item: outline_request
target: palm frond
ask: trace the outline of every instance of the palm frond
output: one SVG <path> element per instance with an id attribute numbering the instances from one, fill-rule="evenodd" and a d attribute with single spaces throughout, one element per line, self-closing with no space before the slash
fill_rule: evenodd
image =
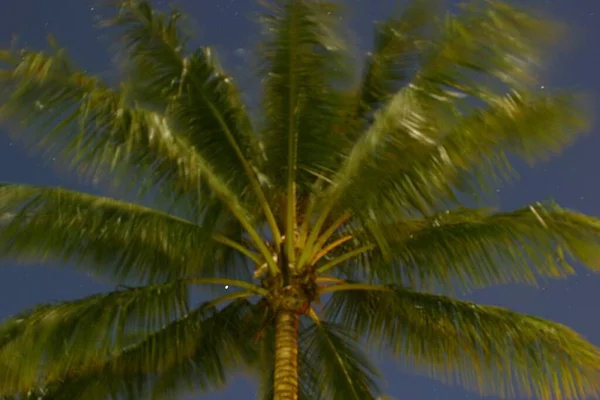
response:
<path id="1" fill-rule="evenodd" d="M 165 326 L 160 330 L 124 348 L 110 358 L 98 359 L 96 365 L 83 369 L 74 367 L 59 379 L 43 383 L 47 398 L 51 400 L 67 400 L 79 398 L 94 400 L 103 400 L 109 398 L 137 399 L 141 398 L 164 399 L 172 399 L 176 396 L 194 391 L 204 391 L 223 387 L 226 383 L 228 372 L 248 366 L 256 357 L 256 351 L 248 337 L 238 334 L 254 327 L 255 307 L 245 300 L 236 300 L 220 310 L 215 309 L 210 303 L 204 304 L 181 318 Z"/>
<path id="2" fill-rule="evenodd" d="M 418 67 L 418 56 L 426 41 L 432 37 L 432 27 L 436 17 L 439 13 L 441 0 L 417 0 L 409 3 L 400 15 L 395 15 L 384 22 L 376 24 L 373 51 L 368 54 L 361 81 L 351 106 L 350 119 L 358 120 L 356 134 L 361 134 L 366 127 L 371 114 L 390 99 L 392 95 L 396 93 L 411 80 Z M 345 130 L 349 130 L 350 126 L 346 125 Z"/>
<path id="3" fill-rule="evenodd" d="M 459 14 L 447 16 L 441 23 L 438 39 L 430 42 L 423 50 L 420 67 L 413 82 L 414 87 L 426 96 L 438 95 L 448 100 L 456 96 L 457 92 L 484 101 L 495 94 L 504 93 L 507 89 L 522 90 L 536 82 L 539 65 L 551 45 L 557 42 L 563 27 L 558 23 L 549 19 L 542 19 L 529 10 L 515 6 L 500 0 L 470 1 L 461 4 Z"/>
<path id="4" fill-rule="evenodd" d="M 437 128 L 415 129 L 420 124 L 436 124 L 435 120 L 424 114 L 419 114 L 418 102 L 409 90 L 402 92 L 377 119 L 360 145 L 356 146 L 340 175 L 345 177 L 336 188 L 343 194 L 339 203 L 346 209 L 350 209 L 373 230 L 392 219 L 427 216 L 461 203 L 458 193 L 464 198 L 476 198 L 490 189 L 499 179 L 512 177 L 513 169 L 508 156 L 513 155 L 532 161 L 558 151 L 586 129 L 588 119 L 578 97 L 569 95 L 539 95 L 515 93 L 496 99 L 490 106 L 457 120 L 451 130 L 439 138 L 423 136 L 425 131 L 437 135 Z M 379 243 L 384 248 L 390 245 Z"/>
<path id="5" fill-rule="evenodd" d="M 359 285 L 354 289 L 352 284 L 338 287 L 325 308 L 328 319 L 364 338 L 370 344 L 388 354 L 392 353 L 400 359 L 409 361 L 431 376 L 449 383 L 454 382 L 485 395 L 498 395 L 505 398 L 532 397 L 548 400 L 578 399 L 598 396 L 600 389 L 599 349 L 565 326 L 539 318 L 516 313 L 499 307 L 485 306 L 456 300 L 446 297 L 415 292 L 394 287 Z"/>
<path id="6" fill-rule="evenodd" d="M 342 98 L 339 86 L 345 76 L 345 67 L 343 63 L 346 47 L 339 32 L 338 6 L 328 2 L 286 1 L 263 1 L 267 11 L 260 21 L 264 31 L 264 39 L 260 50 L 262 63 L 260 72 L 264 81 L 264 107 L 265 127 L 262 135 L 268 160 L 266 170 L 273 174 L 272 181 L 277 188 L 287 192 L 287 200 L 293 202 L 295 197 L 289 190 L 298 190 L 298 196 L 306 193 L 319 174 L 329 175 L 335 155 L 331 151 L 340 140 L 329 135 L 332 125 L 340 115 L 339 108 Z M 288 210 L 293 209 L 291 204 L 285 204 Z M 297 183 L 297 189 L 292 188 Z"/>
<path id="7" fill-rule="evenodd" d="M 131 96 L 146 107 L 164 112 L 177 97 L 183 95 L 183 87 L 189 71 L 185 70 L 185 60 L 189 55 L 190 51 L 188 47 L 191 37 L 185 26 L 186 15 L 174 7 L 167 13 L 155 9 L 150 2 L 142 0 L 117 0 L 101 4 L 108 15 L 98 24 L 106 33 L 115 53 L 117 65 L 124 77 L 128 87 L 132 91 Z"/>
<path id="8" fill-rule="evenodd" d="M 74 69 L 62 50 L 57 50 L 53 56 L 42 53 L 24 53 L 21 58 L 4 57 L 10 68 L 0 74 L 0 98 L 6 99 L 0 111 L 3 117 L 18 121 L 33 132 L 34 143 L 71 160 L 71 165 L 92 173 L 101 174 L 108 169 L 118 172 L 124 172 L 129 184 L 146 189 L 150 188 L 157 189 L 172 200 L 179 200 L 183 197 L 191 196 L 191 203 L 195 208 L 191 214 L 198 217 L 205 214 L 206 207 L 217 199 L 222 202 L 250 235 L 269 263 L 272 257 L 251 222 L 252 212 L 242 204 L 242 199 L 201 155 L 184 135 L 179 134 L 169 116 L 145 110 L 129 102 L 125 92 L 112 89 L 94 78 L 89 77 Z M 132 171 L 137 179 L 130 179 Z"/>
<path id="9" fill-rule="evenodd" d="M 448 16 L 441 28 L 441 38 L 419 50 L 419 68 L 411 82 L 392 97 L 386 106 L 377 112 L 373 123 L 357 141 L 343 163 L 325 196 L 329 203 L 341 199 L 343 206 L 372 219 L 374 213 L 382 216 L 401 211 L 407 215 L 426 215 L 440 208 L 440 204 L 455 203 L 457 190 L 468 196 L 487 188 L 484 179 L 468 186 L 471 169 L 482 163 L 484 171 L 474 171 L 496 176 L 511 169 L 505 154 L 512 154 L 529 159 L 537 159 L 564 146 L 587 127 L 587 116 L 577 98 L 568 94 L 542 95 L 534 92 L 531 85 L 539 51 L 545 41 L 545 32 L 553 32 L 552 26 L 519 10 L 491 0 L 489 7 L 468 7 L 462 14 Z"/>
<path id="10" fill-rule="evenodd" d="M 214 262 L 212 252 L 221 246 L 211 238 L 218 230 L 207 221 L 207 225 L 200 226 L 149 208 L 104 197 L 95 196 L 63 189 L 11 184 L 0 185 L 0 253 L 2 257 L 9 257 L 24 261 L 39 261 L 58 260 L 119 282 L 135 281 L 142 282 L 154 282 L 201 274 L 202 266 Z"/>
<path id="11" fill-rule="evenodd" d="M 71 368 L 89 368 L 116 351 L 129 344 L 132 334 L 139 335 L 149 334 L 175 319 L 183 317 L 188 311 L 188 294 L 186 282 L 175 281 L 170 283 L 138 288 L 118 290 L 114 292 L 96 295 L 71 302 L 42 305 L 5 321 L 0 327 L 0 393 L 4 394 L 17 393 L 46 380 L 51 381 L 59 379 Z"/>
<path id="12" fill-rule="evenodd" d="M 259 180 L 259 168 L 264 161 L 260 148 L 238 90 L 217 62 L 210 48 L 199 49 L 191 54 L 186 47 L 188 39 L 178 24 L 183 15 L 175 10 L 168 15 L 154 10 L 149 2 L 132 0 L 118 3 L 118 14 L 113 19 L 105 21 L 105 26 L 116 28 L 115 41 L 121 45 L 128 82 L 133 89 L 133 96 L 141 102 L 162 109 L 202 157 L 235 191 L 247 199 L 250 193 L 254 193 L 264 210 L 271 229 L 278 229 Z"/>
<path id="13" fill-rule="evenodd" d="M 158 188 L 172 199 L 190 196 L 194 196 L 196 208 L 199 200 L 201 161 L 190 145 L 181 137 L 175 136 L 166 119 L 159 114 L 141 109 L 131 102 L 125 91 L 110 86 L 77 70 L 62 49 L 54 49 L 51 54 L 23 50 L 19 53 L 10 53 L 0 61 L 7 67 L 0 72 L 0 98 L 4 101 L 0 111 L 3 119 L 19 123 L 26 128 L 26 140 L 36 147 L 44 148 L 46 152 L 70 160 L 70 166 L 91 177 L 96 181 L 107 170 L 135 175 L 135 182 L 143 188 Z"/>
<path id="14" fill-rule="evenodd" d="M 320 390 L 325 392 L 325 398 L 338 399 L 376 399 L 380 393 L 376 380 L 380 375 L 376 368 L 370 363 L 367 357 L 358 347 L 352 336 L 352 331 L 343 326 L 320 320 L 314 313 L 314 323 L 302 332 L 299 338 L 306 356 L 316 375 L 323 384 L 316 383 L 317 387 L 322 386 Z"/>
<path id="15" fill-rule="evenodd" d="M 596 271 L 600 266 L 600 220 L 572 211 L 564 209 L 551 202 L 534 204 L 511 212 L 494 212 L 488 209 L 454 209 L 439 213 L 428 218 L 404 220 L 392 223 L 382 230 L 389 240 L 391 261 L 386 261 L 380 251 L 374 250 L 340 265 L 341 275 L 352 279 L 364 277 L 380 282 L 395 283 L 415 289 L 433 289 L 445 291 L 461 290 L 465 291 L 497 284 L 516 283 L 536 284 L 546 278 L 564 278 L 576 272 L 569 262 L 574 259 Z M 360 236 L 360 232 L 353 232 L 357 238 L 375 243 L 368 235 Z M 346 254 L 352 247 L 340 249 L 341 255 Z"/>

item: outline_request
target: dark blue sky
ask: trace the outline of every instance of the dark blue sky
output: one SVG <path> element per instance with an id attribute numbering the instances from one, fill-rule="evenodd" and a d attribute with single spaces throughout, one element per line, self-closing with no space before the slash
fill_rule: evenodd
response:
<path id="1" fill-rule="evenodd" d="M 7 47 L 13 33 L 19 34 L 19 44 L 31 47 L 44 46 L 46 33 L 53 33 L 80 65 L 92 72 L 111 77 L 106 46 L 98 39 L 99 33 L 92 28 L 97 14 L 92 0 L 2 0 L 0 6 L 0 46 Z M 512 186 L 499 189 L 500 206 L 505 209 L 514 208 L 533 201 L 553 198 L 564 206 L 600 217 L 600 124 L 592 133 L 552 161 L 533 168 L 522 167 L 521 180 Z M 483 303 L 503 306 L 555 320 L 573 328 L 600 347 L 600 320 L 596 309 L 600 299 L 600 277 L 582 270 L 577 277 L 564 281 L 553 281 L 540 288 L 517 286 L 501 286 L 473 293 L 469 298 Z M 558 16 L 571 27 L 570 48 L 556 52 L 550 73 L 543 78 L 543 87 L 576 87 L 596 95 L 596 115 L 600 109 L 600 77 L 598 70 L 600 63 L 600 0 L 532 0 L 527 2 Z M 244 88 L 253 88 L 245 61 L 256 34 L 256 28 L 246 17 L 256 9 L 254 0 L 179 0 L 179 4 L 196 20 L 199 43 L 213 46 Z M 0 319 L 40 302 L 68 299 L 88 295 L 108 287 L 85 276 L 51 266 L 18 266 L 11 262 L 0 261 Z M 75 177 L 46 160 L 33 157 L 17 143 L 13 143 L 0 130 L 0 181 L 62 186 L 98 192 L 80 185 Z M 398 399 L 423 400 L 442 399 L 446 400 L 475 399 L 479 397 L 410 373 L 410 368 L 397 369 L 393 363 L 385 362 L 383 367 L 387 380 L 388 394 Z M 352 24 L 356 32 L 360 48 L 365 51 L 370 43 L 372 21 L 383 18 L 396 2 L 392 0 L 345 0 L 354 10 Z M 241 398 L 250 398 L 255 388 L 244 379 L 235 379 L 227 391 L 199 398 L 211 400 Z"/>

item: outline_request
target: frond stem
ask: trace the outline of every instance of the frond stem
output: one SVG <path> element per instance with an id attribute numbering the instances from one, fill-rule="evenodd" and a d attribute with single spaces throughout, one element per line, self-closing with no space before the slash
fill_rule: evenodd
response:
<path id="1" fill-rule="evenodd" d="M 356 393 L 352 380 L 345 366 L 346 363 L 344 361 L 340 356 L 337 350 L 336 351 L 336 346 L 328 335 L 324 335 L 328 344 L 334 352 L 336 357 L 336 360 L 339 364 L 343 371 L 345 379 L 348 381 L 350 387 L 351 387 L 354 394 L 353 398 L 357 399 L 361 397 Z M 308 312 L 309 316 L 320 329 L 324 329 L 321 321 L 315 310 L 311 307 Z"/>
<path id="2" fill-rule="evenodd" d="M 299 265 L 302 265 L 310 255 L 313 245 L 317 241 L 320 232 L 327 218 L 335 203 L 335 199 L 331 199 L 326 203 L 325 207 L 317 219 L 306 241 L 306 244 L 301 254 L 300 259 Z"/>
<path id="3" fill-rule="evenodd" d="M 320 318 L 313 307 L 310 307 L 308 311 L 308 314 L 310 318 L 314 321 L 314 323 L 320 326 L 321 325 L 321 321 Z"/>
<path id="4" fill-rule="evenodd" d="M 312 195 L 309 201 L 308 206 L 305 211 L 304 215 L 301 217 L 303 218 L 302 223 L 299 229 L 298 242 L 298 248 L 304 248 L 310 226 L 310 221 L 312 213 L 315 207 L 316 202 Z M 302 258 L 302 253 L 299 257 Z"/>
<path id="5" fill-rule="evenodd" d="M 258 253 L 254 252 L 248 248 L 241 244 L 233 240 L 222 235 L 213 235 L 213 239 L 218 242 L 225 245 L 237 250 L 241 253 L 245 255 L 257 264 L 262 264 L 263 262 Z"/>
<path id="6" fill-rule="evenodd" d="M 271 271 L 274 276 L 278 274 L 279 270 L 277 263 L 274 260 L 271 252 L 258 232 L 246 217 L 245 215 L 238 210 L 235 206 L 231 206 L 227 201 L 223 200 L 228 207 L 232 213 L 241 224 L 250 236 L 254 244 L 260 252 L 264 258 Z"/>
<path id="7" fill-rule="evenodd" d="M 317 240 L 315 246 L 318 251 L 330 238 L 335 232 L 339 228 L 351 218 L 351 213 L 347 210 L 344 214 L 335 221 L 333 223 Z"/>
<path id="8" fill-rule="evenodd" d="M 275 218 L 270 206 L 254 172 L 252 170 L 248 162 L 242 153 L 231 132 L 227 125 L 212 103 L 209 102 L 211 109 L 216 116 L 225 133 L 230 144 L 233 148 L 238 158 L 242 164 L 254 191 L 257 196 L 265 214 L 266 219 L 273 234 L 274 240 L 278 244 L 280 240 L 281 234 Z"/>
<path id="9" fill-rule="evenodd" d="M 331 277 L 317 277 L 316 280 L 317 283 L 328 283 L 326 282 L 332 283 L 341 284 L 345 284 L 348 282 L 347 281 L 342 279 Z"/>
<path id="10" fill-rule="evenodd" d="M 212 300 L 204 305 L 206 307 L 210 307 L 215 306 L 223 302 L 236 299 L 252 297 L 257 295 L 258 294 L 252 291 L 239 291 L 241 292 L 236 292 L 216 298 Z"/>
<path id="11" fill-rule="evenodd" d="M 312 265 L 316 264 L 320 259 L 329 253 L 336 248 L 345 243 L 353 238 L 352 234 L 346 236 L 341 238 L 331 243 L 323 249 L 316 254 L 312 261 Z"/>
<path id="12" fill-rule="evenodd" d="M 243 288 L 258 295 L 265 296 L 269 295 L 268 291 L 253 284 L 244 281 L 232 279 L 222 278 L 200 278 L 196 279 L 190 279 L 188 283 L 201 285 L 203 284 L 226 285 Z"/>
<path id="13" fill-rule="evenodd" d="M 380 285 L 376 285 L 357 283 L 359 284 L 349 283 L 344 283 L 346 284 L 341 284 L 329 286 L 322 288 L 319 293 L 322 294 L 343 291 L 357 290 L 358 291 L 377 291 L 381 292 L 392 291 L 388 286 Z"/>
<path id="14" fill-rule="evenodd" d="M 290 36 L 289 41 L 290 45 L 289 58 L 289 64 L 290 68 L 289 75 L 288 134 L 287 187 L 287 191 L 286 234 L 286 250 L 289 263 L 295 263 L 295 246 L 294 241 L 296 226 L 296 187 L 295 183 L 297 148 L 297 128 L 295 122 L 295 116 L 297 104 L 294 97 L 295 93 L 294 86 L 296 83 L 294 79 L 294 73 L 293 69 L 296 40 L 293 30 L 295 23 L 295 17 L 296 11 L 295 9 L 290 12 Z M 296 3 L 292 2 L 291 7 L 295 7 Z"/>
<path id="15" fill-rule="evenodd" d="M 321 274 L 333 268 L 341 263 L 361 254 L 371 250 L 376 246 L 370 243 L 370 245 L 366 245 L 358 248 L 342 255 L 324 264 L 324 265 L 317 269 L 317 273 Z"/>

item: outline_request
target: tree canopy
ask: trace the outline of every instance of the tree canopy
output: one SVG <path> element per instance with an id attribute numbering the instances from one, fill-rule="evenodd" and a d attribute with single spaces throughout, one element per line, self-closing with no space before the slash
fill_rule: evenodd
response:
<path id="1" fill-rule="evenodd" d="M 180 11 L 158 12 L 148 1 L 122 0 L 105 5 L 113 16 L 101 23 L 114 40 L 121 80 L 115 84 L 85 73 L 52 38 L 48 50 L 10 49 L 0 51 L 0 119 L 25 144 L 59 160 L 86 178 L 113 184 L 131 202 L 58 188 L 8 183 L 0 185 L 0 257 L 27 262 L 57 262 L 92 273 L 116 285 L 115 291 L 74 301 L 39 305 L 0 324 L 0 397 L 20 399 L 174 398 L 185 392 L 210 390 L 224 386 L 232 374 L 247 371 L 258 379 L 260 399 L 375 399 L 384 394 L 380 373 L 368 353 L 392 355 L 431 376 L 484 394 L 534 396 L 543 399 L 578 399 L 600 395 L 600 350 L 564 325 L 504 309 L 458 300 L 452 294 L 505 283 L 535 284 L 547 278 L 565 278 L 576 273 L 570 263 L 579 261 L 595 272 L 600 266 L 600 220 L 556 205 L 551 199 L 506 212 L 491 207 L 491 188 L 514 177 L 516 160 L 534 162 L 557 153 L 589 128 L 584 98 L 576 93 L 537 90 L 536 79 L 547 49 L 557 41 L 560 25 L 498 0 L 474 0 L 450 12 L 437 0 L 416 0 L 376 25 L 374 47 L 357 70 L 337 4 L 313 0 L 265 0 L 259 22 L 262 32 L 256 73 L 262 85 L 261 115 L 250 114 L 232 77 L 220 65 L 210 47 L 193 48 Z M 207 301 L 196 305 L 189 296 L 199 288 L 212 290 Z M 298 387 L 285 385 L 296 375 Z"/>

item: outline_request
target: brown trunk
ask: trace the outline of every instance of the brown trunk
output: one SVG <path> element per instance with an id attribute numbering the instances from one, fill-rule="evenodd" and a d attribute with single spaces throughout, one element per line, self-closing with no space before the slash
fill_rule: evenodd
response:
<path id="1" fill-rule="evenodd" d="M 298 400 L 298 316 L 296 313 L 282 310 L 278 314 L 276 320 L 275 355 L 274 388 L 274 400 Z"/>

